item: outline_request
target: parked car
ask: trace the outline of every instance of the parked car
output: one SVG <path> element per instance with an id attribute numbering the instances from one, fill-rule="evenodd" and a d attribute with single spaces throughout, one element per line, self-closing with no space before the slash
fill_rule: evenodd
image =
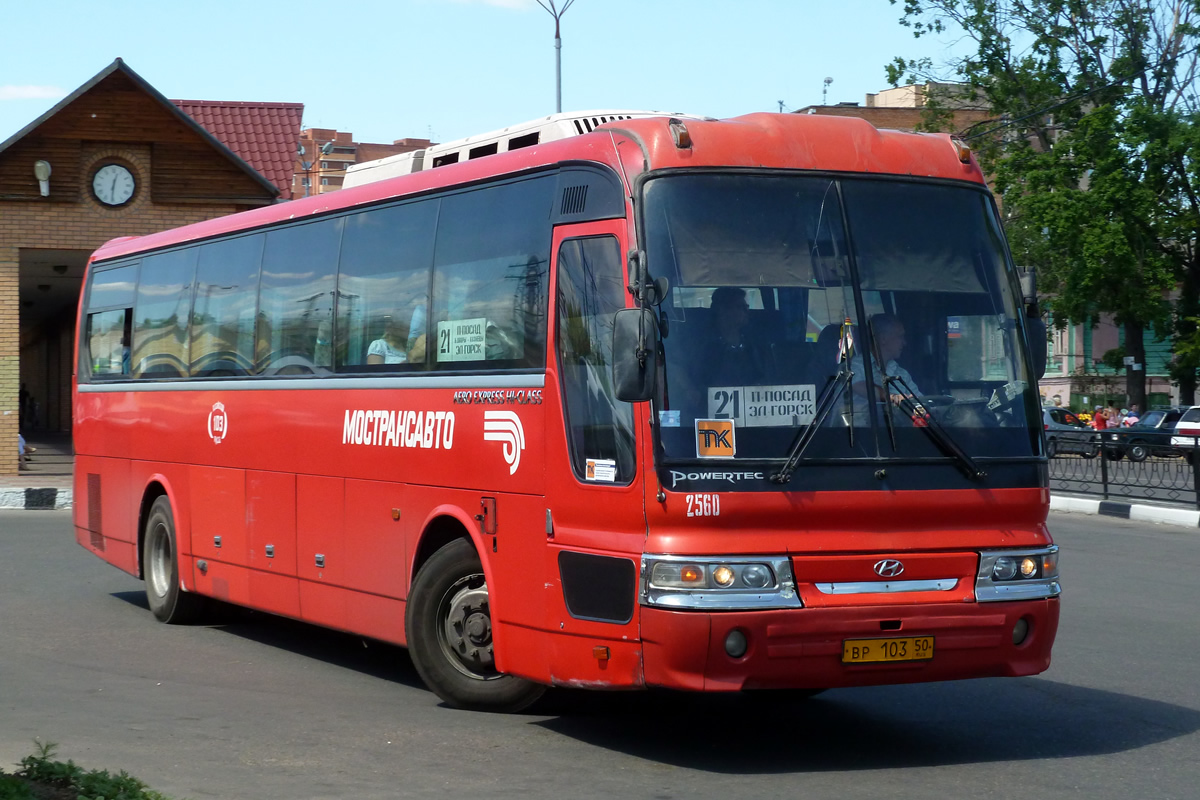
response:
<path id="1" fill-rule="evenodd" d="M 1098 454 L 1099 446 L 1095 432 L 1081 421 L 1076 414 L 1065 408 L 1057 407 L 1043 407 L 1043 419 L 1047 450 L 1047 456 L 1051 458 L 1064 453 L 1075 453 L 1087 458 L 1093 458 Z"/>
<path id="2" fill-rule="evenodd" d="M 1193 454 L 1200 443 L 1200 406 L 1191 406 L 1184 411 L 1182 416 L 1176 424 L 1171 439 L 1171 444 L 1181 451 L 1190 462 Z"/>
<path id="3" fill-rule="evenodd" d="M 1141 416 L 1138 421 L 1129 427 L 1109 430 L 1103 433 L 1106 453 L 1112 458 L 1117 459 L 1127 456 L 1132 461 L 1141 462 L 1150 456 L 1175 456 L 1184 455 L 1183 451 L 1171 441 L 1177 424 L 1189 409 L 1189 406 L 1163 409 L 1152 409 Z"/>

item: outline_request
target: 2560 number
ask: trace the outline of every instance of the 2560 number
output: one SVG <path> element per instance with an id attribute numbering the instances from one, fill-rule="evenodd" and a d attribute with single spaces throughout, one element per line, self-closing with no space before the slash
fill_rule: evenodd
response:
<path id="1" fill-rule="evenodd" d="M 686 494 L 687 517 L 698 517 L 719 516 L 720 512 L 719 494 Z"/>

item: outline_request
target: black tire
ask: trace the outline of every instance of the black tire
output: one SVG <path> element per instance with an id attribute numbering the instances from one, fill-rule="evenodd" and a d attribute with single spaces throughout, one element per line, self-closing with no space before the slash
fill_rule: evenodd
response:
<path id="1" fill-rule="evenodd" d="M 170 624 L 185 624 L 199 619 L 204 607 L 204 597 L 183 591 L 180 584 L 175 528 L 169 499 L 164 495 L 154 501 L 145 523 L 142 562 L 146 594 L 150 609 L 158 621 Z"/>
<path id="2" fill-rule="evenodd" d="M 546 691 L 544 686 L 497 672 L 494 667 L 492 632 L 486 584 L 479 557 L 469 540 L 458 539 L 442 547 L 419 570 L 410 590 L 405 619 L 410 656 L 422 680 L 442 700 L 452 707 L 488 711 L 517 712 L 534 703 Z"/>
<path id="3" fill-rule="evenodd" d="M 1087 450 L 1080 455 L 1086 459 L 1092 459 L 1096 458 L 1099 452 L 1099 447 L 1093 444 L 1089 446 Z"/>
<path id="4" fill-rule="evenodd" d="M 1105 457 L 1109 460 L 1114 461 L 1118 461 L 1124 458 L 1124 453 L 1119 450 L 1109 448 L 1105 448 Z"/>
<path id="5" fill-rule="evenodd" d="M 1057 454 L 1057 440 L 1051 437 L 1047 442 L 1047 446 L 1046 450 L 1047 454 L 1047 458 L 1055 458 Z"/>
<path id="6" fill-rule="evenodd" d="M 1128 446 L 1126 453 L 1131 462 L 1144 462 L 1149 455 L 1149 450 L 1147 445 L 1142 442 L 1134 442 Z"/>

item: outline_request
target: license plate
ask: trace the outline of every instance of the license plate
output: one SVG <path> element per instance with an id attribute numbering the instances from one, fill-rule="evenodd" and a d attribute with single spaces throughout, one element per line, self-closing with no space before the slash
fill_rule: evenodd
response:
<path id="1" fill-rule="evenodd" d="M 926 660 L 933 659 L 934 637 L 930 636 L 916 637 L 844 640 L 842 662 L 850 664 Z"/>

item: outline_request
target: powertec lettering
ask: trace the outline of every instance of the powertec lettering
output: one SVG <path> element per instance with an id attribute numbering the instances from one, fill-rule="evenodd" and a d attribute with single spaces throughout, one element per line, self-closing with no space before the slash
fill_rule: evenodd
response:
<path id="1" fill-rule="evenodd" d="M 375 410 L 346 410 L 343 429 L 343 445 L 352 445 L 434 449 L 452 449 L 455 423 L 454 411 Z"/>
<path id="2" fill-rule="evenodd" d="M 700 481 L 704 480 L 717 481 L 724 481 L 732 483 L 750 480 L 761 480 L 765 477 L 763 472 L 732 472 L 728 471 L 684 472 L 671 470 L 672 482 L 672 489 L 681 481 Z"/>

